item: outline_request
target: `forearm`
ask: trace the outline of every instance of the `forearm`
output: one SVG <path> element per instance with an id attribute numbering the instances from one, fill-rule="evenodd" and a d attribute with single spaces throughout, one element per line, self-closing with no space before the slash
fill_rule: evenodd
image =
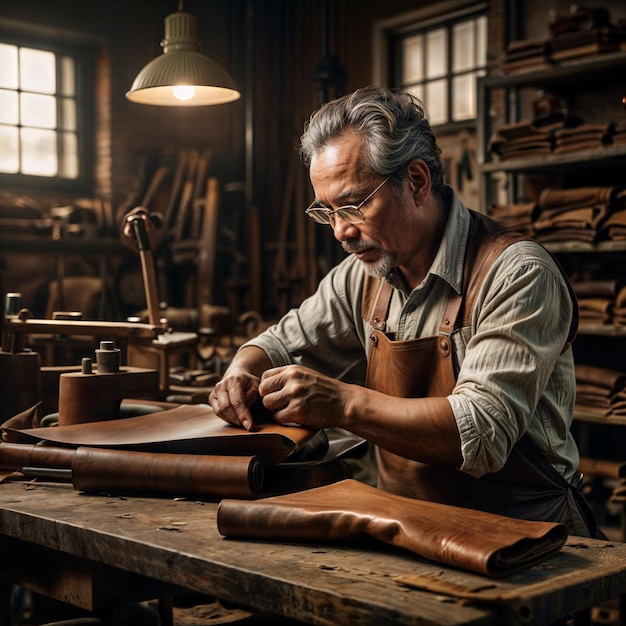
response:
<path id="1" fill-rule="evenodd" d="M 247 372 L 259 378 L 265 370 L 269 369 L 273 365 L 265 351 L 255 346 L 245 346 L 236 353 L 226 371 L 224 375 L 225 377 L 233 373 L 238 370 Z"/>
<path id="2" fill-rule="evenodd" d="M 459 433 L 451 406 L 445 397 L 427 398 L 398 398 L 385 395 L 369 389 L 357 389 L 354 401 L 347 405 L 342 427 L 397 455 L 422 462 L 460 467 L 462 463 L 461 445 Z"/>

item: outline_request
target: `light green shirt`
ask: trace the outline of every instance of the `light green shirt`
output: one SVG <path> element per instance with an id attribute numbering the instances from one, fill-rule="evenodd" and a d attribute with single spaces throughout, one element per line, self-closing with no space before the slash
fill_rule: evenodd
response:
<path id="1" fill-rule="evenodd" d="M 570 432 L 575 396 L 575 374 L 571 348 L 562 353 L 570 325 L 572 306 L 567 287 L 555 262 L 544 248 L 532 241 L 521 241 L 508 246 L 491 267 L 476 299 L 470 325 L 454 332 L 453 339 L 458 377 L 456 387 L 448 398 L 460 432 L 463 460 L 461 469 L 476 477 L 501 469 L 515 443 L 526 431 L 561 475 L 570 481 L 578 469 L 578 449 Z M 351 383 L 364 384 L 371 327 L 360 309 L 365 267 L 351 254 L 322 279 L 316 292 L 297 308 L 290 311 L 276 324 L 247 344 L 262 348 L 275 366 L 298 363 Z M 450 290 L 461 291 L 463 262 L 470 220 L 469 211 L 454 194 L 447 225 L 440 247 L 427 276 L 412 292 L 406 293 L 391 271 L 388 279 L 394 287 L 387 328 L 401 340 L 437 335 Z"/>

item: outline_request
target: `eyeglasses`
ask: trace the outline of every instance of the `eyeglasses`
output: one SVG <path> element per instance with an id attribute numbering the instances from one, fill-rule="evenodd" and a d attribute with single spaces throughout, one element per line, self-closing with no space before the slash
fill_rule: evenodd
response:
<path id="1" fill-rule="evenodd" d="M 350 224 L 363 223 L 366 219 L 361 210 L 364 205 L 390 180 L 392 176 L 390 176 L 385 179 L 362 201 L 357 205 L 348 205 L 342 206 L 334 210 L 321 206 L 315 201 L 305 210 L 306 215 L 321 224 L 329 224 L 333 227 L 335 226 L 336 214 Z"/>

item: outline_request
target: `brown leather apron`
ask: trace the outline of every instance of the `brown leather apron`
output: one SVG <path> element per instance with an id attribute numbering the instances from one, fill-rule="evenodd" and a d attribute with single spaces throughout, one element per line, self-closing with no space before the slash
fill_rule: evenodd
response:
<path id="1" fill-rule="evenodd" d="M 527 434 L 516 443 L 503 468 L 496 472 L 476 478 L 453 467 L 427 464 L 403 458 L 383 449 L 377 449 L 380 488 L 399 495 L 521 518 L 565 522 L 572 533 L 586 536 L 595 535 L 592 516 L 577 486 L 570 485 L 543 456 Z M 384 331 L 393 289 L 383 280 L 370 310 L 371 342 L 366 385 L 383 393 L 400 397 L 444 397 L 452 393 L 456 383 L 451 336 L 454 330 L 468 325 L 475 296 L 493 260 L 511 243 L 525 239 L 522 235 L 505 230 L 494 222 L 475 212 L 471 212 L 472 218 L 465 263 L 462 295 L 451 292 L 437 336 L 398 341 Z M 577 327 L 577 316 L 574 315 L 566 349 L 573 338 Z"/>

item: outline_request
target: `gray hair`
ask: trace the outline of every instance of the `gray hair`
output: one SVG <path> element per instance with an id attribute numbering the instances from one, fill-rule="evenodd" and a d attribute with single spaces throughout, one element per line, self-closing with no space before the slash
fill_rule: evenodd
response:
<path id="1" fill-rule="evenodd" d="M 380 176 L 399 175 L 412 159 L 418 158 L 424 161 L 430 170 L 432 192 L 441 198 L 444 183 L 439 148 L 420 101 L 413 94 L 372 86 L 357 90 L 352 93 L 325 104 L 310 117 L 300 139 L 300 156 L 305 165 L 310 166 L 313 156 L 329 144 L 350 132 L 355 132 L 364 139 L 363 165 L 367 170 Z"/>

